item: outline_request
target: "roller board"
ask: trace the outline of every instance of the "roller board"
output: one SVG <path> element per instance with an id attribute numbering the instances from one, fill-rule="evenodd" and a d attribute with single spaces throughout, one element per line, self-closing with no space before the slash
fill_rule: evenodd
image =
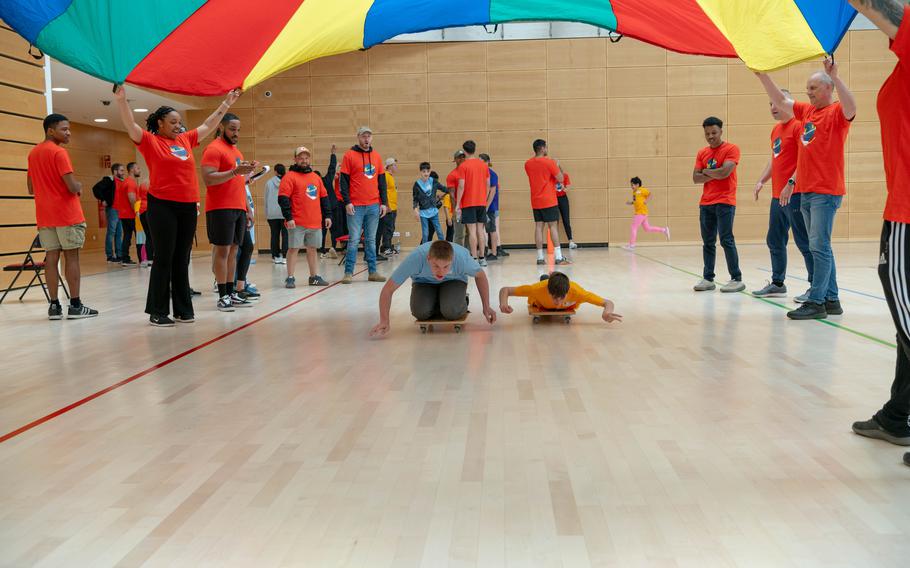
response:
<path id="1" fill-rule="evenodd" d="M 434 319 L 428 320 L 418 320 L 414 323 L 419 326 L 421 333 L 425 334 L 429 331 L 434 331 L 434 326 L 453 326 L 455 333 L 460 333 L 462 330 L 468 314 L 465 315 L 459 319 L 455 320 Z"/>
<path id="2" fill-rule="evenodd" d="M 567 324 L 571 323 L 571 319 L 576 313 L 576 309 L 564 310 L 539 310 L 529 306 L 528 310 L 529 314 L 532 318 L 532 323 L 536 324 L 540 322 L 542 318 L 554 318 L 559 317 L 563 318 L 564 323 Z"/>

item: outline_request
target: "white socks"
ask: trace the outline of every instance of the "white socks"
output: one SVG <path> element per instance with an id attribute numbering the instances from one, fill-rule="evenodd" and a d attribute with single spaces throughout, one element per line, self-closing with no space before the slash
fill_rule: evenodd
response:
<path id="1" fill-rule="evenodd" d="M 537 250 L 538 260 L 544 260 L 545 258 L 545 254 L 543 249 L 542 248 L 538 248 Z"/>
<path id="2" fill-rule="evenodd" d="M 554 254 L 555 260 L 559 260 L 563 258 L 561 250 L 561 246 L 558 246 L 554 247 Z"/>

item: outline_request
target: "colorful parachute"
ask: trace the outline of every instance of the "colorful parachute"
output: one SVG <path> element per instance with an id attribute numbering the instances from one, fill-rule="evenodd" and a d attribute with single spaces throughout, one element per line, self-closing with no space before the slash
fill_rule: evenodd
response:
<path id="1" fill-rule="evenodd" d="M 58 60 L 87 73 L 112 82 L 127 82 L 171 92 L 198 95 L 218 95 L 238 86 L 248 88 L 287 69 L 317 58 L 367 48 L 401 34 L 451 27 L 521 21 L 566 21 L 587 23 L 682 53 L 741 58 L 751 69 L 768 71 L 828 53 L 837 47 L 856 13 L 845 0 L 284 0 L 42 0 L 3 0 L 0 4 L 0 17 L 31 43 Z"/>

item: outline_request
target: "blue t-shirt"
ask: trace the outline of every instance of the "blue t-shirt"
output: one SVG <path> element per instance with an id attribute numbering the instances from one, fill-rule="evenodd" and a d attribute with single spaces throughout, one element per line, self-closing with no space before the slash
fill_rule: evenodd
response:
<path id="1" fill-rule="evenodd" d="M 474 277 L 481 269 L 480 265 L 471 256 L 467 249 L 457 244 L 452 244 L 454 255 L 451 271 L 441 280 L 437 280 L 432 271 L 428 258 L 429 250 L 433 243 L 425 243 L 417 248 L 405 258 L 392 274 L 391 278 L 399 287 L 410 277 L 414 283 L 429 284 L 440 284 L 447 281 L 456 280 L 467 282 L 469 277 Z"/>
<path id="2" fill-rule="evenodd" d="M 490 185 L 495 189 L 494 195 L 489 208 L 489 213 L 494 213 L 498 211 L 499 203 L 499 189 L 498 174 L 490 168 Z"/>

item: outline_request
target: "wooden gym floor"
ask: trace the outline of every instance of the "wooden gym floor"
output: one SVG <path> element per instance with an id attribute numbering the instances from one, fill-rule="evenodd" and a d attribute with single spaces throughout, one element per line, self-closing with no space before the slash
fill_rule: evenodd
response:
<path id="1" fill-rule="evenodd" d="M 910 469 L 901 464 L 902 448 L 852 435 L 850 422 L 867 418 L 885 401 L 894 374 L 894 332 L 876 275 L 877 242 L 835 245 L 845 315 L 825 322 L 788 322 L 783 300 L 761 301 L 742 294 L 692 293 L 702 263 L 699 246 L 674 246 L 578 250 L 567 272 L 584 286 L 614 299 L 625 323 L 604 325 L 596 308 L 584 307 L 573 322 L 532 325 L 521 301 L 492 327 L 481 322 L 476 288 L 470 287 L 473 312 L 462 335 L 443 329 L 422 337 L 408 314 L 408 284 L 394 300 L 392 336 L 369 341 L 380 285 L 359 281 L 322 290 L 281 288 L 285 270 L 261 255 L 251 274 L 265 298 L 254 309 L 226 314 L 215 312 L 206 257 L 193 260 L 197 323 L 170 329 L 151 328 L 142 313 L 148 270 L 112 270 L 84 277 L 82 298 L 103 313 L 94 320 L 48 322 L 39 291 L 0 306 L 3 372 L 0 384 L 0 466 L 0 566 L 484 566 L 905 567 L 910 553 Z M 489 267 L 493 288 L 535 281 L 540 273 L 530 250 Z M 749 291 L 769 278 L 766 247 L 741 245 L 741 261 Z M 791 251 L 791 296 L 804 292 L 802 261 Z M 342 276 L 333 261 L 321 266 L 330 281 Z"/>

